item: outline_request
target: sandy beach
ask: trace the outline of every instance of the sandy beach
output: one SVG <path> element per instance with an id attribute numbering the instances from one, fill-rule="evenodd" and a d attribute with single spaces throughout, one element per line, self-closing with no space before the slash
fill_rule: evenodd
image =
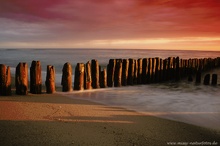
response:
<path id="1" fill-rule="evenodd" d="M 4 146 L 11 145 L 85 145 L 102 146 L 106 145 L 113 146 L 117 145 L 120 146 L 129 145 L 133 146 L 158 145 L 211 145 L 220 145 L 220 132 L 179 122 L 164 119 L 145 115 L 132 111 L 127 110 L 120 108 L 106 106 L 88 101 L 85 100 L 73 99 L 63 96 L 57 93 L 51 95 L 47 94 L 36 95 L 30 94 L 26 96 L 21 96 L 15 95 L 8 97 L 0 97 L 0 145 Z"/>

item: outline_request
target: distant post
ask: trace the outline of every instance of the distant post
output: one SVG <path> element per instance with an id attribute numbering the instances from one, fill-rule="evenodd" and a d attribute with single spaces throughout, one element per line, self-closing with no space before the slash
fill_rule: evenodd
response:
<path id="1" fill-rule="evenodd" d="M 53 66 L 49 65 L 47 67 L 47 72 L 45 84 L 46 86 L 46 91 L 48 94 L 53 93 L 56 91 L 55 86 L 55 68 Z"/>
<path id="2" fill-rule="evenodd" d="M 116 60 L 115 59 L 111 59 L 110 58 L 109 63 L 107 67 L 107 86 L 109 87 L 113 87 L 114 81 L 114 74 L 115 70 Z"/>
<path id="3" fill-rule="evenodd" d="M 204 78 L 204 85 L 209 85 L 210 81 L 210 74 L 206 74 Z"/>
<path id="4" fill-rule="evenodd" d="M 62 79 L 61 83 L 62 87 L 62 91 L 65 92 L 72 91 L 72 68 L 71 64 L 67 62 L 67 63 L 64 64 L 62 71 Z"/>
<path id="5" fill-rule="evenodd" d="M 137 63 L 138 61 L 138 71 L 137 75 L 138 73 L 137 78 L 137 82 L 138 84 L 142 84 L 142 75 L 143 67 L 142 69 L 143 65 L 143 59 L 139 58 L 141 59 L 138 59 Z"/>
<path id="6" fill-rule="evenodd" d="M 218 78 L 217 74 L 212 74 L 212 83 L 210 84 L 215 85 L 217 85 L 217 78 Z"/>
<path id="7" fill-rule="evenodd" d="M 21 95 L 27 95 L 28 93 L 28 67 L 27 63 L 19 63 L 16 68 L 16 73 L 15 73 L 16 75 L 15 80 L 16 90 L 16 94 Z"/>
<path id="8" fill-rule="evenodd" d="M 11 95 L 11 78 L 10 67 L 5 66 L 7 65 L 0 64 L 0 95 L 7 96 Z"/>
<path id="9" fill-rule="evenodd" d="M 32 63 L 30 69 L 30 92 L 34 94 L 41 94 L 42 90 L 42 85 L 41 70 L 41 65 L 40 61 L 32 61 Z"/>

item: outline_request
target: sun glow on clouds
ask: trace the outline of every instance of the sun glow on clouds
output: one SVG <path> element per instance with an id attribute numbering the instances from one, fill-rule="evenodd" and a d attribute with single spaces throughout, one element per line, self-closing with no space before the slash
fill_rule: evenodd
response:
<path id="1" fill-rule="evenodd" d="M 161 0 L 84 0 L 80 1 L 62 0 L 24 0 L 20 1 L 14 0 L 1 0 L 0 11 L 0 48 L 10 47 L 21 48 L 23 47 L 28 48 L 44 47 L 49 48 L 120 48 L 161 49 L 197 49 L 220 50 L 220 10 L 220 0 Z"/>

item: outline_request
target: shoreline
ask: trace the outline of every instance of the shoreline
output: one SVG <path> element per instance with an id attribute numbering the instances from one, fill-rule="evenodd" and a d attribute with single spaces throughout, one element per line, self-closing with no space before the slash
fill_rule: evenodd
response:
<path id="1" fill-rule="evenodd" d="M 82 145 L 159 145 L 169 145 L 169 142 L 215 142 L 220 143 L 220 131 L 209 129 L 188 124 L 160 118 L 148 115 L 144 115 L 134 111 L 116 107 L 112 107 L 89 101 L 77 99 L 73 99 L 56 93 L 54 94 L 41 94 L 37 95 L 31 94 L 24 96 L 15 95 L 6 97 L 0 97 L 0 126 L 2 127 L 0 130 L 0 145 Z"/>

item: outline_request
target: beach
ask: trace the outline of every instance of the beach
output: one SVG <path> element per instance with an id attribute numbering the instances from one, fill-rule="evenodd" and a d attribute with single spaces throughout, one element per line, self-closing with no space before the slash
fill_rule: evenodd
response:
<path id="1" fill-rule="evenodd" d="M 193 145 L 209 144 L 216 145 L 220 144 L 220 132 L 218 131 L 183 123 L 160 118 L 142 114 L 134 111 L 128 110 L 122 108 L 112 107 L 84 100 L 68 98 L 58 93 L 52 94 L 41 94 L 37 95 L 31 94 L 24 96 L 15 95 L 7 97 L 0 97 L 0 145 L 82 145 L 103 145 L 120 145 L 142 146 L 145 145 Z"/>

